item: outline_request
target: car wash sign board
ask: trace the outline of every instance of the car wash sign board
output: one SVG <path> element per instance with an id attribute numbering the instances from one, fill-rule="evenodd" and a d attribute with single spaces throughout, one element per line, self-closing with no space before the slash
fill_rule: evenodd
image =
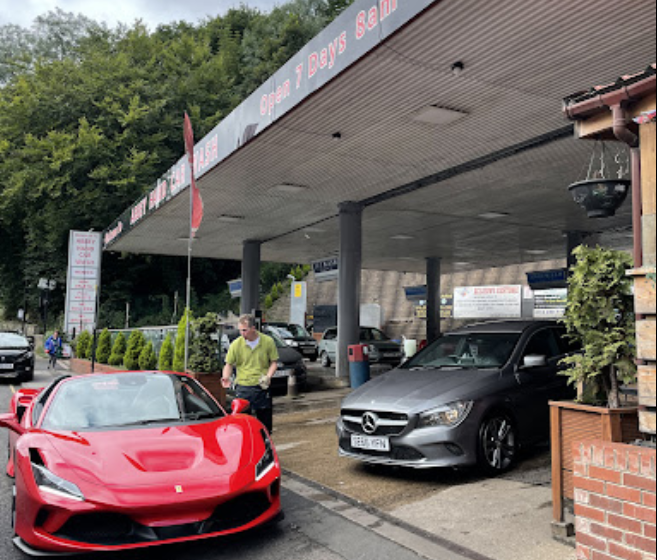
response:
<path id="1" fill-rule="evenodd" d="M 500 285 L 498 286 L 472 286 L 455 288 L 453 302 L 455 319 L 477 319 L 500 318 L 518 318 L 522 316 L 522 285 Z"/>
<path id="2" fill-rule="evenodd" d="M 83 330 L 92 331 L 96 324 L 97 302 L 97 294 L 100 282 L 102 235 L 97 232 L 90 232 L 70 231 L 69 240 L 69 258 L 67 274 L 67 286 L 65 316 L 65 331 L 71 335 L 74 329 L 77 334 Z"/>
<path id="3" fill-rule="evenodd" d="M 357 62 L 438 0 L 357 0 L 306 45 L 272 76 L 194 146 L 194 174 L 196 181 L 310 96 Z M 185 155 L 138 200 L 105 230 L 103 238 L 103 249 L 109 249 L 147 216 L 160 208 L 189 187 L 191 178 L 191 172 Z"/>

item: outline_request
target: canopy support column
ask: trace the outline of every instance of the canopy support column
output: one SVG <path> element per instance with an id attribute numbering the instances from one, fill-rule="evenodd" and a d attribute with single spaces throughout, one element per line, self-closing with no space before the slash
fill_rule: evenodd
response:
<path id="1" fill-rule="evenodd" d="M 338 343 L 336 365 L 336 377 L 348 377 L 349 373 L 348 356 L 348 346 L 359 343 L 362 250 L 362 204 L 350 201 L 339 204 L 340 242 L 338 285 Z"/>

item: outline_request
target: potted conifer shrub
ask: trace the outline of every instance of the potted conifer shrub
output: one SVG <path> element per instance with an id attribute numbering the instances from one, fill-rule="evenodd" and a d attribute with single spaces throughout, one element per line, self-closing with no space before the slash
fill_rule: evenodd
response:
<path id="1" fill-rule="evenodd" d="M 567 337 L 583 350 L 563 359 L 563 371 L 578 388 L 578 399 L 573 402 L 567 401 L 551 402 L 552 463 L 554 520 L 557 525 L 563 524 L 564 502 L 573 499 L 573 471 L 572 442 L 585 439 L 599 439 L 607 441 L 630 442 L 639 437 L 637 407 L 621 398 L 621 386 L 635 383 L 637 369 L 635 363 L 636 348 L 634 306 L 630 278 L 626 275 L 632 264 L 631 256 L 623 252 L 605 248 L 581 246 L 573 251 L 577 261 L 571 268 L 568 283 L 568 300 L 563 322 L 567 330 Z"/>
<path id="2" fill-rule="evenodd" d="M 221 377 L 222 365 L 219 353 L 219 323 L 218 316 L 214 313 L 209 313 L 192 321 L 190 329 L 193 333 L 189 351 L 189 369 L 197 380 L 223 405 L 225 404 L 225 390 L 221 383 Z"/>

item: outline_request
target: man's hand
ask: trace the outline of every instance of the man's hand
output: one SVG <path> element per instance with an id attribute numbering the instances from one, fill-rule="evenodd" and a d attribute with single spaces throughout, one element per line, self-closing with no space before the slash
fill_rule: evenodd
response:
<path id="1" fill-rule="evenodd" d="M 271 380 L 269 376 L 265 374 L 266 375 L 262 375 L 259 381 L 259 385 L 263 390 L 267 390 L 270 386 Z"/>
<path id="2" fill-rule="evenodd" d="M 222 376 L 221 382 L 223 388 L 228 389 L 231 387 L 231 378 L 229 377 L 224 377 Z"/>

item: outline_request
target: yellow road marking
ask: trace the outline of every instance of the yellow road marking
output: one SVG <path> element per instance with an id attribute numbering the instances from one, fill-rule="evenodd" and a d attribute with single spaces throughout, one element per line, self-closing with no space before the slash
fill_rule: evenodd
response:
<path id="1" fill-rule="evenodd" d="M 15 387 L 12 385 L 10 385 L 10 388 L 12 392 L 13 393 L 17 392 L 16 391 Z"/>

